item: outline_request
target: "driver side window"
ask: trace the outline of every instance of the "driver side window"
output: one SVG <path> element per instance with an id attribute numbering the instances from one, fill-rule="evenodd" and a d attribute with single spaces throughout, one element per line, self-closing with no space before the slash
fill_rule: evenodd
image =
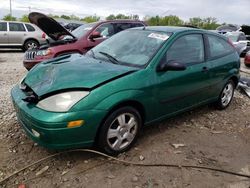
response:
<path id="1" fill-rule="evenodd" d="M 101 37 L 106 38 L 112 36 L 114 33 L 114 28 L 112 24 L 108 23 L 107 24 L 103 24 L 98 27 L 95 31 L 99 32 L 101 36 Z"/>
<path id="2" fill-rule="evenodd" d="M 166 55 L 167 61 L 169 61 L 173 60 L 184 64 L 195 63 L 200 63 L 204 61 L 204 49 L 203 38 L 201 34 L 189 34 L 191 35 L 186 35 L 181 37 L 176 40 L 168 50 Z"/>

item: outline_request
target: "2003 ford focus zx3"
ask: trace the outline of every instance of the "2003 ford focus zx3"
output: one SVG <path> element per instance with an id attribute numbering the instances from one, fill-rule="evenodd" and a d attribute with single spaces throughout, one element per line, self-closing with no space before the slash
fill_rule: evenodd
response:
<path id="1" fill-rule="evenodd" d="M 129 149 L 133 144 L 138 136 L 140 129 L 144 126 L 203 104 L 214 103 L 220 109 L 227 108 L 233 97 L 234 91 L 239 79 L 240 58 L 231 43 L 221 35 L 207 31 L 198 29 L 177 27 L 159 27 L 152 27 L 136 28 L 124 31 L 112 37 L 89 51 L 86 55 L 74 54 L 65 55 L 42 63 L 34 67 L 19 84 L 12 89 L 11 93 L 15 109 L 20 123 L 30 137 L 36 142 L 48 148 L 61 149 L 77 147 L 88 147 L 95 145 L 107 153 L 116 154 Z"/>

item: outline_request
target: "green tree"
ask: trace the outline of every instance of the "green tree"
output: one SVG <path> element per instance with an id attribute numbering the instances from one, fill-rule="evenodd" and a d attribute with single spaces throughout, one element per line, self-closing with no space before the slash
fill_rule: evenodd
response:
<path id="1" fill-rule="evenodd" d="M 139 20 L 139 15 L 133 15 L 129 18 L 136 20 Z"/>
<path id="2" fill-rule="evenodd" d="M 60 16 L 58 15 L 48 14 L 49 17 L 56 18 L 60 18 Z"/>
<path id="3" fill-rule="evenodd" d="M 148 25 L 152 26 L 156 26 L 160 24 L 160 18 L 158 15 L 154 17 L 150 17 L 145 20 L 146 21 Z"/>
<path id="4" fill-rule="evenodd" d="M 95 15 L 96 16 L 88 16 L 81 19 L 81 21 L 83 21 L 87 23 L 96 22 L 100 20 L 100 17 L 99 17 Z"/>
<path id="5" fill-rule="evenodd" d="M 220 24 L 218 24 L 218 22 L 216 18 L 212 17 L 203 18 L 203 19 L 199 17 L 193 17 L 195 18 L 190 18 L 189 21 L 189 23 L 187 24 L 198 27 L 203 29 L 212 30 L 216 29 Z"/>
<path id="6" fill-rule="evenodd" d="M 113 14 L 112 14 L 108 16 L 107 15 L 106 20 L 112 20 L 116 19 L 116 16 Z"/>
<path id="7" fill-rule="evenodd" d="M 70 20 L 72 18 L 70 16 L 64 15 L 59 16 L 64 19 Z"/>
<path id="8" fill-rule="evenodd" d="M 80 17 L 78 17 L 72 14 L 71 16 L 70 14 L 70 19 L 72 20 L 76 20 L 80 21 Z"/>
<path id="9" fill-rule="evenodd" d="M 123 14 L 119 14 L 115 15 L 114 14 L 110 14 L 110 15 L 106 17 L 106 20 L 123 19 L 133 19 L 138 20 L 139 18 L 139 16 L 135 14 L 136 15 L 133 15 L 127 16 Z"/>
<path id="10" fill-rule="evenodd" d="M 204 18 L 203 21 L 204 23 L 202 28 L 205 29 L 209 30 L 213 30 L 217 28 L 220 24 L 216 23 L 218 22 L 216 18 L 212 17 L 206 17 L 208 18 Z"/>
<path id="11" fill-rule="evenodd" d="M 116 19 L 129 19 L 130 17 L 123 14 L 118 14 L 117 16 L 116 14 Z"/>
<path id="12" fill-rule="evenodd" d="M 5 15 L 3 18 L 3 20 L 8 21 L 16 21 L 17 20 L 16 17 L 14 17 L 9 14 Z"/>
<path id="13" fill-rule="evenodd" d="M 160 18 L 159 25 L 163 25 L 174 26 L 179 26 L 183 25 L 184 21 L 182 20 L 177 16 L 173 15 L 168 15 L 170 16 L 167 16 Z"/>
<path id="14" fill-rule="evenodd" d="M 158 15 L 154 17 L 151 17 L 147 18 L 146 23 L 147 21 L 148 25 L 154 26 L 158 25 L 167 26 L 179 26 L 184 24 L 184 21 L 179 18 L 178 16 L 172 15 L 167 16 L 163 17 L 159 17 Z"/>
<path id="15" fill-rule="evenodd" d="M 22 15 L 22 16 L 19 20 L 22 22 L 30 22 L 28 18 L 28 15 L 24 14 L 26 15 Z"/>
<path id="16" fill-rule="evenodd" d="M 196 27 L 202 28 L 203 26 L 203 20 L 199 17 L 192 17 L 194 18 L 190 18 L 188 24 Z"/>

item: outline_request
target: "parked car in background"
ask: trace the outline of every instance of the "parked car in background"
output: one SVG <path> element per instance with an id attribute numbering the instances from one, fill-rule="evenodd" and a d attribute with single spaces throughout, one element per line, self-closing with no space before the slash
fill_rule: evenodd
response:
<path id="1" fill-rule="evenodd" d="M 29 23 L 20 22 L 12 21 L 0 21 L 0 47 L 3 48 L 21 48 L 25 51 L 29 49 L 32 49 L 37 48 L 42 44 L 46 43 L 46 34 L 40 30 L 37 26 Z"/>
<path id="2" fill-rule="evenodd" d="M 222 25 L 216 28 L 217 32 L 221 34 L 226 34 L 224 33 L 231 32 L 240 31 L 241 27 L 237 26 L 239 25 L 228 24 L 224 24 L 226 25 Z"/>
<path id="3" fill-rule="evenodd" d="M 63 149 L 77 147 L 89 147 L 95 144 L 103 151 L 110 154 L 117 154 L 128 150 L 135 142 L 142 127 L 191 109 L 198 106 L 214 102 L 219 109 L 224 109 L 228 107 L 233 97 L 235 88 L 238 84 L 239 76 L 240 59 L 235 49 L 225 36 L 204 30 L 180 27 L 163 27 L 141 27 L 125 30 L 115 35 L 88 51 L 85 55 L 77 54 L 67 54 L 41 63 L 32 69 L 21 82 L 12 89 L 11 93 L 18 120 L 28 135 L 36 142 L 48 148 Z M 108 32 L 105 24 L 110 23 L 119 24 L 116 22 L 106 22 L 99 27 L 84 30 L 101 33 Z"/>
<path id="4" fill-rule="evenodd" d="M 246 53 L 245 57 L 244 62 L 245 65 L 250 68 L 250 51 L 247 52 L 249 53 Z"/>
<path id="5" fill-rule="evenodd" d="M 67 30 L 72 31 L 79 27 L 83 25 L 83 23 L 69 23 L 64 26 Z"/>
<path id="6" fill-rule="evenodd" d="M 250 26 L 246 25 L 242 25 L 240 31 L 244 32 L 246 36 L 247 39 L 250 40 Z"/>
<path id="7" fill-rule="evenodd" d="M 246 35 L 242 32 L 228 32 L 224 35 L 227 37 L 231 40 L 237 51 L 240 56 L 244 57 L 246 54 L 250 49 L 250 42 L 248 39 L 247 41 Z"/>
<path id="8" fill-rule="evenodd" d="M 101 21 L 83 25 L 72 31 L 72 33 L 67 30 L 57 22 L 53 19 L 40 13 L 34 12 L 29 15 L 30 22 L 35 24 L 45 32 L 49 37 L 55 41 L 38 49 L 29 51 L 26 52 L 25 57 L 23 63 L 25 68 L 29 70 L 36 64 L 48 59 L 49 59 L 70 53 L 76 53 L 83 54 L 95 46 L 99 44 L 108 38 L 119 32 L 129 28 L 146 26 L 144 22 L 136 20 L 123 20 Z"/>
<path id="9" fill-rule="evenodd" d="M 67 30 L 72 31 L 78 27 L 86 23 L 81 21 L 75 20 L 73 20 L 69 19 L 71 20 L 60 18 L 55 18 L 55 22 L 56 21 L 61 25 L 67 29 Z"/>

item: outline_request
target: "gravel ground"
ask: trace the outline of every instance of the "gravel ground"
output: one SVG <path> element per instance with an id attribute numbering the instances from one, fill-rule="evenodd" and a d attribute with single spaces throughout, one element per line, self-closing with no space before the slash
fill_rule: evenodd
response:
<path id="1" fill-rule="evenodd" d="M 223 111 L 216 110 L 211 106 L 204 106 L 194 110 L 143 129 L 136 145 L 128 152 L 118 155 L 119 159 L 124 159 L 130 161 L 149 163 L 175 163 L 179 165 L 199 165 L 225 169 L 250 175 L 250 99 L 237 91 L 230 107 Z M 24 184 L 30 187 L 133 187 L 139 188 L 164 187 L 213 187 L 246 188 L 250 188 L 250 180 L 226 174 L 209 171 L 180 168 L 148 167 L 141 167 L 127 166 L 115 163 L 93 154 L 81 153 L 70 153 L 61 155 L 45 162 L 27 169 L 5 182 L 0 187 L 17 187 L 17 185 Z M 22 168 L 42 158 L 57 153 L 54 151 L 50 151 L 33 143 L 24 133 L 17 122 L 15 114 L 10 97 L 10 89 L 25 75 L 26 71 L 22 65 L 22 61 L 23 53 L 16 51 L 0 51 L 0 147 L 0 181 L 17 170 Z"/>

